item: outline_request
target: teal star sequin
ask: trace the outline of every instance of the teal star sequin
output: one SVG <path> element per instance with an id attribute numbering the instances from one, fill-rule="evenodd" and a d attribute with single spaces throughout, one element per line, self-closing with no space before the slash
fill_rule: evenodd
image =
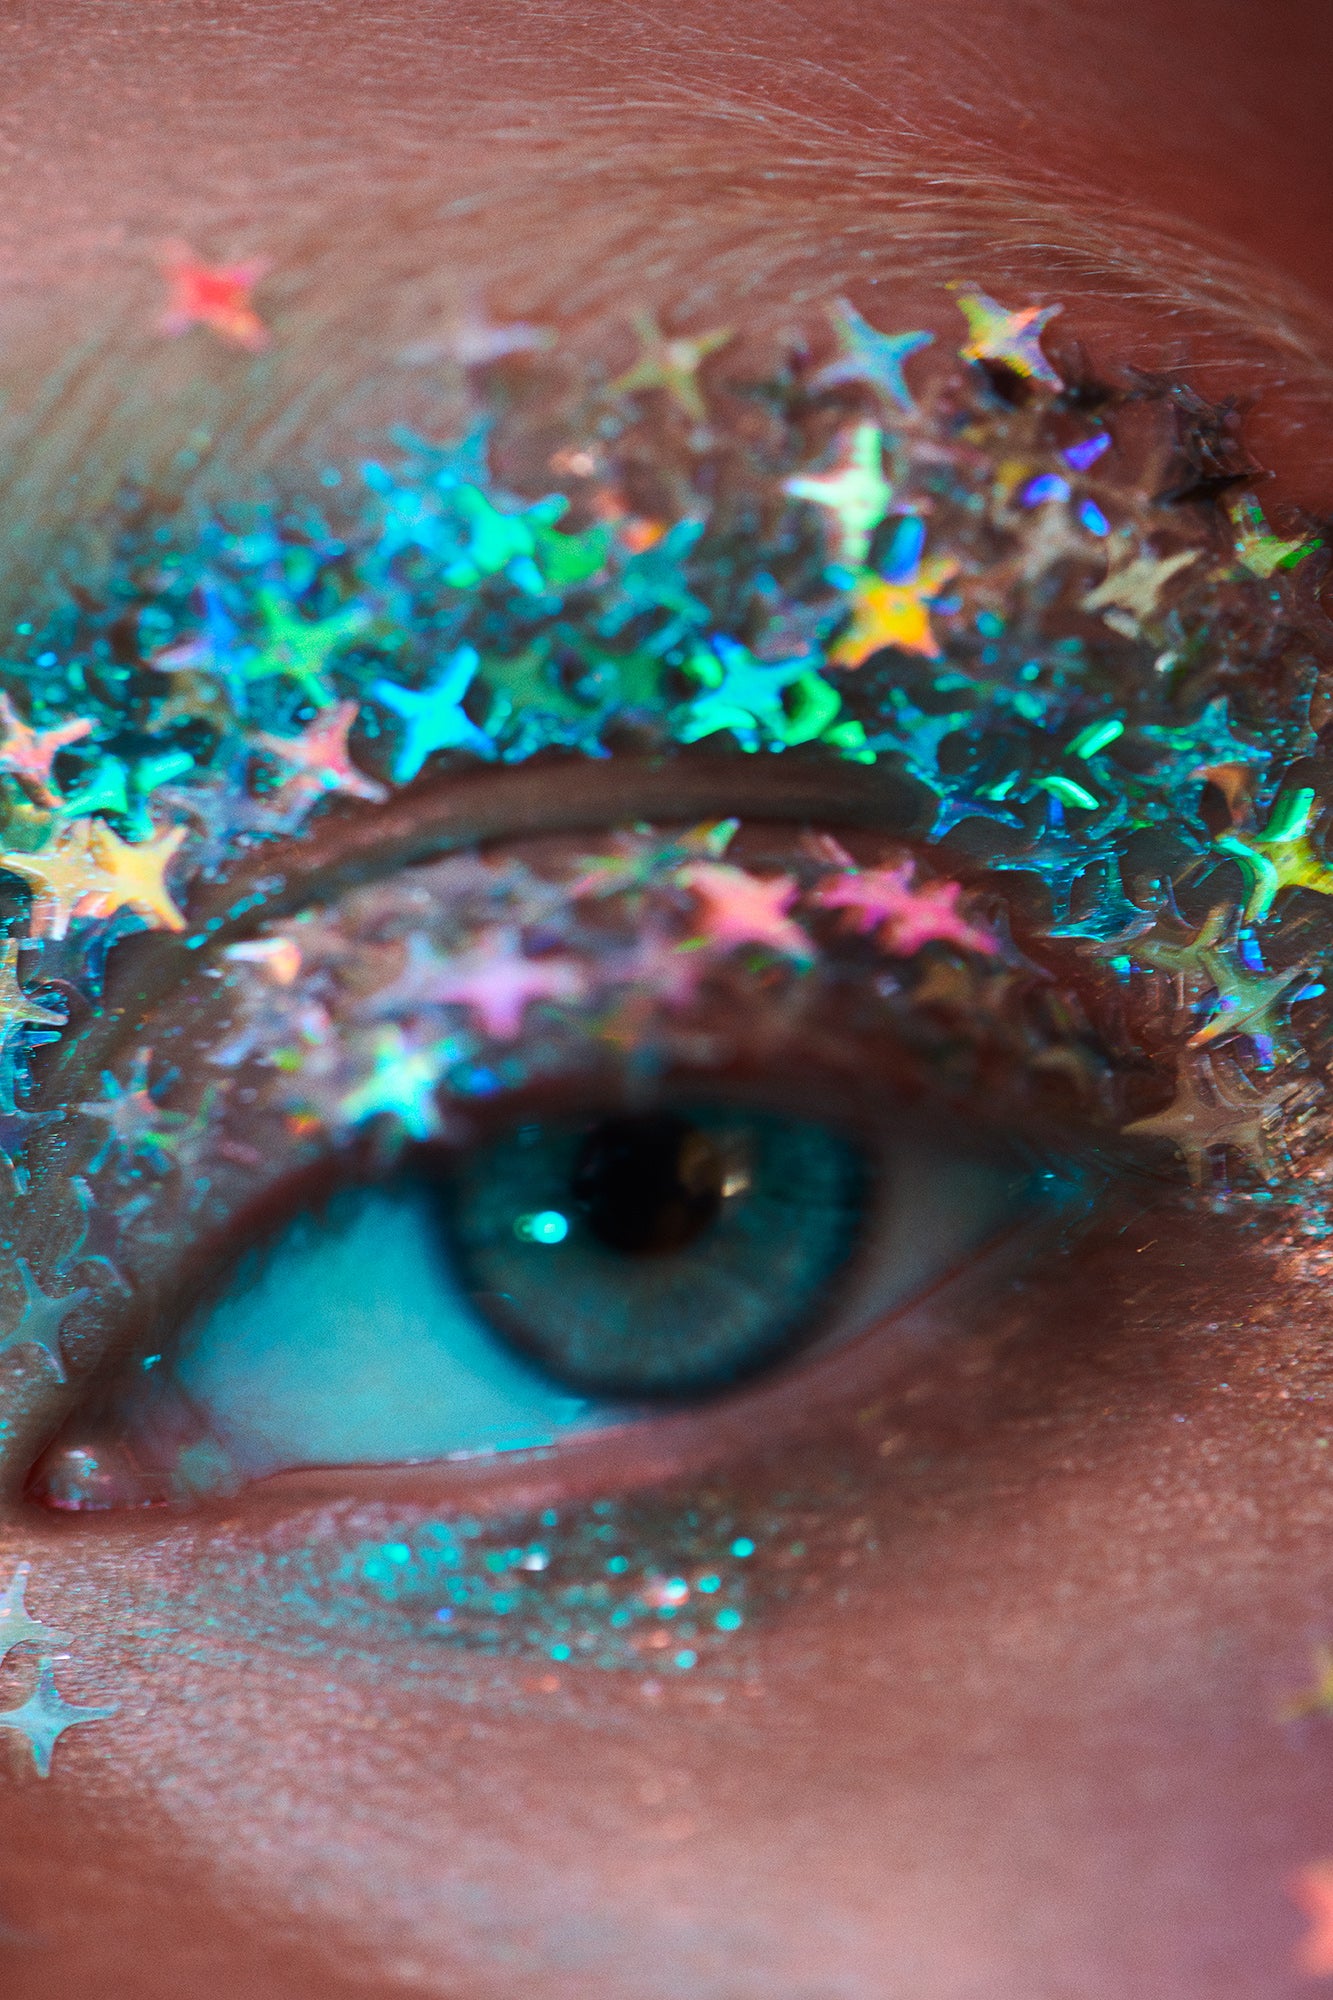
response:
<path id="1" fill-rule="evenodd" d="M 708 622 L 708 608 L 690 589 L 681 566 L 703 533 L 703 522 L 687 518 L 673 525 L 657 543 L 624 562 L 613 604 L 598 624 L 598 632 L 612 638 L 643 613 L 665 612 L 669 621 L 652 635 L 654 649 L 663 649 L 690 632 L 702 629 Z"/>
<path id="2" fill-rule="evenodd" d="M 882 393 L 901 410 L 912 413 L 916 407 L 903 372 L 903 362 L 932 343 L 935 335 L 921 330 L 889 335 L 875 328 L 845 300 L 837 300 L 830 314 L 839 342 L 839 357 L 818 371 L 810 385 L 817 390 L 845 383 L 863 382 Z"/>
<path id="3" fill-rule="evenodd" d="M 65 1701 L 56 1688 L 52 1661 L 44 1656 L 39 1661 L 35 1684 L 26 1701 L 16 1708 L 0 1711 L 0 1727 L 20 1734 L 27 1740 L 37 1774 L 42 1777 L 49 1777 L 55 1744 L 66 1731 L 81 1724 L 111 1718 L 119 1711 L 116 1705 L 94 1706 L 77 1705 Z"/>
<path id="4" fill-rule="evenodd" d="M 24 1295 L 24 1305 L 14 1326 L 0 1337 L 0 1354 L 23 1348 L 40 1352 L 49 1364 L 56 1381 L 64 1383 L 66 1376 L 61 1341 L 64 1322 L 73 1308 L 92 1294 L 84 1286 L 61 1297 L 46 1294 L 38 1284 L 26 1259 L 16 1256 L 14 1260 Z"/>
<path id="5" fill-rule="evenodd" d="M 391 770 L 395 783 L 405 784 L 416 777 L 429 757 L 443 749 L 467 749 L 488 760 L 496 755 L 492 738 L 466 715 L 462 703 L 480 664 L 476 648 L 464 645 L 449 656 L 440 677 L 421 690 L 413 690 L 389 681 L 376 681 L 368 693 L 402 719 L 406 727 Z"/>
<path id="6" fill-rule="evenodd" d="M 72 1643 L 72 1635 L 47 1626 L 31 1617 L 24 1602 L 27 1582 L 31 1572 L 31 1564 L 25 1561 L 19 1563 L 12 1579 L 0 1596 L 0 1664 L 20 1645 L 29 1644 L 49 1653 L 60 1650 Z"/>
<path id="7" fill-rule="evenodd" d="M 140 1048 L 135 1054 L 128 1083 L 122 1085 L 111 1072 L 102 1072 L 104 1099 L 84 1102 L 73 1107 L 89 1118 L 104 1122 L 107 1127 L 106 1141 L 89 1165 L 89 1173 L 97 1173 L 114 1149 L 129 1164 L 145 1157 L 159 1172 L 171 1164 L 174 1149 L 189 1121 L 183 1113 L 162 1109 L 153 1096 L 149 1082 L 152 1048 Z"/>
<path id="8" fill-rule="evenodd" d="M 456 549 L 446 557 L 442 573 L 444 582 L 455 589 L 470 590 L 486 578 L 505 573 L 518 587 L 533 596 L 544 594 L 545 584 L 536 558 L 539 550 L 538 530 L 553 527 L 568 510 L 569 502 L 563 495 L 551 495 L 518 512 L 503 512 L 477 487 L 462 484 L 449 495 L 449 509 L 456 534 Z"/>

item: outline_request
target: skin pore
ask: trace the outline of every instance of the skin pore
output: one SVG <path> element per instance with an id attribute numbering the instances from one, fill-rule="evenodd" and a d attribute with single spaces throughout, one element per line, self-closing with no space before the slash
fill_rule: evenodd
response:
<path id="1" fill-rule="evenodd" d="M 921 1338 L 882 1380 L 786 1389 L 572 1470 L 575 1500 L 627 1494 L 649 1514 L 772 1522 L 749 1623 L 716 1674 L 658 1682 L 516 1659 L 294 1644 L 266 1613 L 246 1564 L 285 1504 L 247 1494 L 185 1517 L 51 1517 L 12 1499 L 0 1535 L 4 1566 L 31 1561 L 30 1610 L 78 1637 L 61 1690 L 120 1714 L 63 1740 L 50 1783 L 5 1769 L 0 1958 L 15 1979 L 115 1995 L 410 1993 L 589 2000 L 1174 1995 L 1193 2000 L 1308 1992 L 1289 1878 L 1333 1852 L 1327 1719 L 1279 1722 L 1329 1631 L 1327 1367 L 1318 1263 L 1281 1257 L 1232 1215 L 1170 1207 L 1156 1183 L 1111 1201 L 1068 1255 L 982 1259 L 925 1307 Z M 779 325 L 794 308 L 847 292 L 877 324 L 959 332 L 945 282 L 961 277 L 1012 303 L 1059 300 L 1093 367 L 1184 368 L 1201 393 L 1253 400 L 1245 440 L 1267 468 L 1263 505 L 1328 505 L 1331 283 L 1324 234 L 1331 171 L 1316 19 L 1308 9 L 1007 6 L 719 10 L 699 4 L 672 11 L 322 10 L 57 8 L 9 24 L 1 461 L 6 606 L 20 618 L 56 545 L 87 532 L 126 473 L 205 501 L 276 466 L 301 474 L 368 450 L 390 422 L 444 432 L 459 401 L 446 369 L 411 356 L 473 309 L 623 344 L 642 306 L 686 327 Z M 160 339 L 159 246 L 179 237 L 219 260 L 263 256 L 274 349 L 258 365 L 218 344 Z M 563 1498 L 561 1467 L 438 1478 L 438 1506 L 506 1516 Z M 489 772 L 498 834 L 506 795 L 536 813 L 541 771 Z M 322 1474 L 322 1495 L 380 1504 L 364 1476 Z M 628 799 L 608 823 L 666 813 L 663 799 Z M 764 778 L 775 797 L 796 782 L 775 759 Z M 696 816 L 731 810 L 724 780 Z M 932 1350 L 931 1315 L 955 1330 Z"/>

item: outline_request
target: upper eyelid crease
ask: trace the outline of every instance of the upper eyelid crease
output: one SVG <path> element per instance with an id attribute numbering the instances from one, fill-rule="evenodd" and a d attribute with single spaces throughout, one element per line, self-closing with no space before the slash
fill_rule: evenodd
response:
<path id="1" fill-rule="evenodd" d="M 82 1073 L 103 1064 L 123 1037 L 125 1017 L 143 1014 L 198 971 L 198 947 L 210 955 L 254 934 L 261 925 L 337 899 L 348 888 L 452 852 L 535 834 L 599 831 L 638 820 L 691 821 L 734 814 L 791 825 L 839 825 L 903 838 L 920 814 L 919 793 L 891 773 L 847 765 L 832 768 L 813 763 L 780 771 L 726 753 L 670 761 L 619 758 L 603 765 L 519 766 L 500 771 L 450 772 L 411 788 L 383 807 L 347 813 L 288 843 L 274 843 L 249 855 L 220 885 L 200 884 L 191 901 L 188 939 L 146 932 L 110 963 L 103 998 L 103 1018 L 41 1070 L 37 1102 L 60 1102 L 66 1066 Z"/>

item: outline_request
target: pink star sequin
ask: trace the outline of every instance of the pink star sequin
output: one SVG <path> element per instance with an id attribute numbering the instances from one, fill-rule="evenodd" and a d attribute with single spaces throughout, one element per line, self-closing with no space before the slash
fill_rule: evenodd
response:
<path id="1" fill-rule="evenodd" d="M 267 260 L 253 259 L 227 265 L 210 265 L 197 258 L 183 245 L 169 252 L 163 262 L 169 297 L 159 325 L 166 335 L 181 335 L 195 325 L 203 325 L 231 344 L 255 353 L 269 345 L 271 334 L 254 307 L 251 296 L 253 288 L 269 268 Z"/>
<path id="2" fill-rule="evenodd" d="M 0 721 L 5 729 L 0 745 L 0 769 L 16 775 L 38 804 L 51 809 L 60 802 L 52 781 L 52 767 L 55 756 L 61 749 L 90 735 L 94 726 L 92 719 L 79 718 L 47 730 L 35 730 L 19 717 L 7 694 L 0 693 Z"/>
<path id="3" fill-rule="evenodd" d="M 916 864 L 909 858 L 897 866 L 847 871 L 821 885 L 813 897 L 822 907 L 848 911 L 854 928 L 863 934 L 877 928 L 880 945 L 897 955 L 910 956 L 928 942 L 939 941 L 993 957 L 999 948 L 994 936 L 960 916 L 957 905 L 963 890 L 958 882 L 940 881 L 913 888 Z"/>
<path id="4" fill-rule="evenodd" d="M 797 895 L 797 886 L 789 876 L 763 878 L 731 864 L 703 862 L 682 867 L 676 878 L 701 898 L 700 919 L 708 943 L 722 951 L 746 944 L 761 945 L 782 954 L 808 962 L 815 954 L 809 937 L 787 914 Z"/>
<path id="5" fill-rule="evenodd" d="M 1333 1864 L 1325 1859 L 1302 1868 L 1291 1881 L 1290 1894 L 1310 1922 L 1310 1929 L 1301 1941 L 1295 1956 L 1296 1969 L 1309 1977 L 1321 1978 L 1333 1975 Z"/>
<path id="6" fill-rule="evenodd" d="M 388 796 L 387 789 L 358 770 L 351 764 L 347 738 L 359 711 L 359 703 L 349 698 L 320 713 L 301 734 L 291 738 L 260 731 L 253 739 L 254 745 L 294 768 L 282 788 L 284 799 L 292 803 L 303 793 L 312 801 L 323 793 L 341 793 L 379 804 Z"/>
<path id="7" fill-rule="evenodd" d="M 532 958 L 524 955 L 517 932 L 504 926 L 483 932 L 473 949 L 451 956 L 440 956 L 417 935 L 409 939 L 407 964 L 399 978 L 375 997 L 374 1012 L 380 1015 L 404 1014 L 443 1004 L 464 1006 L 478 1019 L 487 1034 L 499 1041 L 512 1041 L 520 1034 L 527 1005 L 540 998 L 575 1002 L 584 996 L 588 982 L 584 969 L 572 958 L 551 956 Z"/>

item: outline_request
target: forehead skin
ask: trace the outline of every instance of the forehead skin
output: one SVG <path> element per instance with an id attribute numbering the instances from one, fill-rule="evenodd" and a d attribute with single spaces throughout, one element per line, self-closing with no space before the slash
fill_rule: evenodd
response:
<path id="1" fill-rule="evenodd" d="M 205 1626 L 210 1525 L 162 1547 L 159 1531 L 0 1524 L 0 1559 L 33 1558 L 51 1620 L 121 1634 L 100 1658 L 123 1712 L 43 1787 L 4 1778 L 0 1963 L 17 1984 L 119 1997 L 413 1993 L 550 2000 L 1046 2000 L 1226 2000 L 1300 1994 L 1286 1877 L 1333 1848 L 1327 1725 L 1274 1723 L 1324 1633 L 1331 1576 L 1321 1297 L 1207 1218 L 1161 1241 L 1148 1217 L 1013 1296 L 976 1281 L 977 1341 L 902 1406 L 898 1448 L 850 1486 L 832 1443 L 811 1439 L 806 1486 L 824 1499 L 824 1561 L 807 1594 L 766 1624 L 728 1698 L 650 1702 L 617 1679 L 551 1690 L 519 1669 L 413 1684 L 386 1671 L 160 1641 L 151 1605 L 191 1588 Z M 1061 298 L 1092 348 L 1151 367 L 1189 354 L 1197 381 L 1258 398 L 1250 435 L 1294 497 L 1328 501 L 1330 314 L 1326 21 L 1310 6 L 989 4 L 542 6 L 44 6 L 3 24 L 0 566 L 15 600 L 41 572 L 41 541 L 95 506 L 127 464 L 162 469 L 201 427 L 217 437 L 216 478 L 335 451 L 435 392 L 384 360 L 467 300 L 569 326 L 610 322 L 647 299 L 701 325 L 878 283 L 902 323 L 951 325 L 945 277 Z M 155 344 L 156 245 L 183 236 L 210 256 L 268 255 L 280 351 L 256 379 L 218 353 Z M 762 1497 L 781 1474 L 758 1450 L 735 1475 Z"/>

